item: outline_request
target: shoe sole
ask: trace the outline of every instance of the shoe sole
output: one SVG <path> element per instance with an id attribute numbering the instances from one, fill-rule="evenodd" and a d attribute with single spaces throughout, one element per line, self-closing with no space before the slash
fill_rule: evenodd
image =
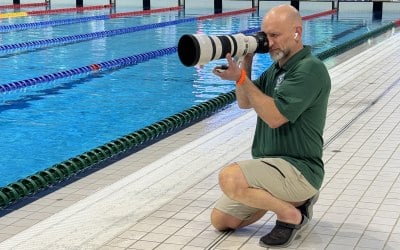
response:
<path id="1" fill-rule="evenodd" d="M 310 204 L 308 205 L 307 214 L 308 219 L 311 220 L 313 216 L 313 207 L 314 205 L 317 201 L 319 197 L 319 191 L 317 194 L 313 196 L 310 200 Z"/>

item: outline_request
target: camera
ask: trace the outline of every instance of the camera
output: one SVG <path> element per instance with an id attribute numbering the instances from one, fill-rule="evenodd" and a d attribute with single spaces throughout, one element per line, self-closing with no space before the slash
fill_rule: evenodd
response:
<path id="1" fill-rule="evenodd" d="M 234 57 L 243 57 L 249 53 L 268 53 L 269 49 L 268 40 L 264 32 L 258 32 L 254 34 L 247 36 L 241 33 L 230 35 L 210 36 L 203 34 L 186 34 L 181 37 L 178 43 L 178 56 L 183 65 L 187 66 L 204 65 L 210 61 L 225 58 L 226 54 L 229 53 Z"/>

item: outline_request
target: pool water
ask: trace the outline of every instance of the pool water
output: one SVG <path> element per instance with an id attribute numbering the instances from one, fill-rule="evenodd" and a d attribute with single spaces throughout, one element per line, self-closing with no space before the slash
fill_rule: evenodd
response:
<path id="1" fill-rule="evenodd" d="M 31 87 L 0 93 L 0 128 L 2 132 L 0 147 L 2 154 L 0 161 L 0 187 L 75 156 L 144 127 L 190 107 L 232 90 L 234 86 L 233 82 L 222 81 L 211 73 L 212 68 L 221 61 L 213 61 L 203 67 L 186 67 L 181 64 L 176 53 L 129 66 L 113 70 L 74 76 L 36 85 Z M 229 34 L 259 27 L 261 18 L 248 13 L 243 15 L 228 16 L 221 18 L 187 22 L 80 42 L 74 42 L 6 51 L 0 51 L 0 66 L 2 70 L 0 85 L 120 58 L 175 46 L 182 35 L 201 32 L 207 34 Z M 126 18 L 104 19 L 66 25 L 61 25 L 1 32 L 0 45 L 34 41 L 166 22 L 197 16 L 213 14 L 212 8 L 200 9 L 197 13 L 192 9 L 183 12 L 173 11 Z M 304 22 L 304 42 L 313 46 L 314 52 L 318 53 L 356 37 L 398 18 L 395 14 L 386 15 L 382 20 L 373 20 L 371 11 L 352 14 L 344 14 L 322 17 Z M 110 14 L 109 9 L 81 13 L 23 17 L 1 20 L 0 26 L 5 25 Z M 272 62 L 267 55 L 257 55 L 253 76 L 259 75 Z M 133 10 L 118 8 L 120 12 Z"/>

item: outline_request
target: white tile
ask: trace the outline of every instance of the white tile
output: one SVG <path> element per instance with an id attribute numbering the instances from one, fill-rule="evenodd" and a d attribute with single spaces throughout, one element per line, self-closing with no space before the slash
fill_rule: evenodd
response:
<path id="1" fill-rule="evenodd" d="M 136 242 L 132 245 L 129 247 L 135 249 L 139 249 L 144 250 L 153 249 L 159 245 L 160 243 L 155 242 L 143 241 L 138 241 Z"/>
<path id="2" fill-rule="evenodd" d="M 371 224 L 376 224 L 383 225 L 394 226 L 398 220 L 400 218 L 398 217 L 392 218 L 388 217 L 384 217 L 374 216 L 372 220 L 371 219 Z"/>
<path id="3" fill-rule="evenodd" d="M 202 231 L 198 236 L 198 238 L 214 239 L 221 236 L 223 233 L 220 232 L 216 230 L 204 230 L 206 231 Z"/>
<path id="4" fill-rule="evenodd" d="M 129 239 L 134 240 L 138 240 L 140 239 L 147 234 L 147 232 L 141 231 L 128 230 L 119 235 L 119 238 Z"/>
<path id="5" fill-rule="evenodd" d="M 176 250 L 183 249 L 184 247 L 184 245 L 169 243 L 163 243 L 161 244 L 157 247 L 154 249 L 159 250 Z"/>
<path id="6" fill-rule="evenodd" d="M 204 247 L 190 246 L 185 246 L 181 249 L 184 250 L 204 250 Z"/>
<path id="7" fill-rule="evenodd" d="M 167 234 L 173 234 L 181 228 L 178 226 L 176 227 L 168 226 L 161 225 L 151 231 L 154 233 Z"/>
<path id="8" fill-rule="evenodd" d="M 161 225 L 165 226 L 174 227 L 182 227 L 186 225 L 187 223 L 188 225 L 189 220 L 179 219 L 174 219 L 172 218 L 167 220 Z"/>
<path id="9" fill-rule="evenodd" d="M 130 226 L 130 230 L 135 231 L 150 232 L 157 227 L 157 225 L 144 223 L 142 222 L 136 224 L 131 227 Z"/>
<path id="10" fill-rule="evenodd" d="M 107 243 L 107 246 L 111 247 L 126 248 L 130 246 L 136 242 L 137 241 L 133 239 L 123 238 L 115 238 L 113 239 Z"/>
<path id="11" fill-rule="evenodd" d="M 358 243 L 359 239 L 358 237 L 350 237 L 340 236 L 336 236 L 331 240 L 330 244 L 337 245 L 343 245 L 348 247 L 346 248 L 354 248 L 354 246 Z"/>
<path id="12" fill-rule="evenodd" d="M 193 213 L 188 213 L 180 212 L 178 213 L 171 217 L 171 218 L 176 219 L 186 220 L 189 221 L 196 217 L 198 215 Z"/>
<path id="13" fill-rule="evenodd" d="M 144 241 L 159 242 L 163 242 L 168 238 L 172 235 L 171 234 L 167 234 L 151 232 L 147 234 L 140 239 L 142 242 L 142 240 Z"/>
<path id="14" fill-rule="evenodd" d="M 386 241 L 388 238 L 390 234 L 389 232 L 373 231 L 365 230 L 362 236 L 363 239 L 375 240 L 378 239 L 381 241 Z"/>
<path id="15" fill-rule="evenodd" d="M 166 221 L 168 219 L 157 217 L 156 217 L 151 216 L 147 217 L 141 220 L 140 223 L 144 224 L 155 225 L 160 225 Z"/>
<path id="16" fill-rule="evenodd" d="M 191 240 L 187 245 L 187 246 L 202 247 L 204 249 L 213 242 L 213 239 L 203 238 L 195 238 Z"/>
<path id="17" fill-rule="evenodd" d="M 379 249 L 382 249 L 384 247 L 385 241 L 377 239 L 368 239 L 362 238 L 358 243 L 356 247 L 359 248 Z"/>
<path id="18" fill-rule="evenodd" d="M 180 236 L 184 236 L 193 237 L 193 238 L 197 236 L 205 230 L 203 229 L 187 228 L 183 227 L 185 228 L 182 228 L 176 232 L 175 231 L 175 235 Z"/>
<path id="19" fill-rule="evenodd" d="M 172 236 L 168 238 L 165 242 L 165 243 L 176 244 L 185 245 L 191 241 L 194 237 L 178 235 L 172 235 Z"/>
<path id="20" fill-rule="evenodd" d="M 163 206 L 158 209 L 158 210 L 163 211 L 172 212 L 176 212 L 182 209 L 182 205 L 168 204 L 167 204 Z"/>
<path id="21" fill-rule="evenodd" d="M 191 221 L 186 224 L 185 224 L 184 228 L 196 229 L 203 230 L 208 227 L 209 227 L 210 223 L 210 222 L 195 221 Z"/>
<path id="22" fill-rule="evenodd" d="M 332 225 L 325 223 L 318 223 L 312 230 L 309 237 L 311 237 L 311 235 L 317 234 L 319 235 L 318 239 L 319 238 L 323 237 L 320 235 L 330 235 L 332 236 L 336 234 L 339 227 L 338 225 Z"/>

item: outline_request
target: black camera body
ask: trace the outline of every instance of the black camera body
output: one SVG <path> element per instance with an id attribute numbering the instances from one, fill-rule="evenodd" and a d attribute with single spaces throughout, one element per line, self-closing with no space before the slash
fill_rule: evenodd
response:
<path id="1" fill-rule="evenodd" d="M 249 53 L 268 53 L 269 49 L 269 45 L 268 40 L 264 32 L 258 32 L 254 34 L 247 36 L 241 33 L 231 35 L 211 36 L 203 34 L 186 34 L 181 37 L 178 43 L 178 56 L 183 65 L 188 66 L 203 65 L 213 60 L 225 58 L 226 54 L 230 53 L 232 57 L 243 57 Z"/>

